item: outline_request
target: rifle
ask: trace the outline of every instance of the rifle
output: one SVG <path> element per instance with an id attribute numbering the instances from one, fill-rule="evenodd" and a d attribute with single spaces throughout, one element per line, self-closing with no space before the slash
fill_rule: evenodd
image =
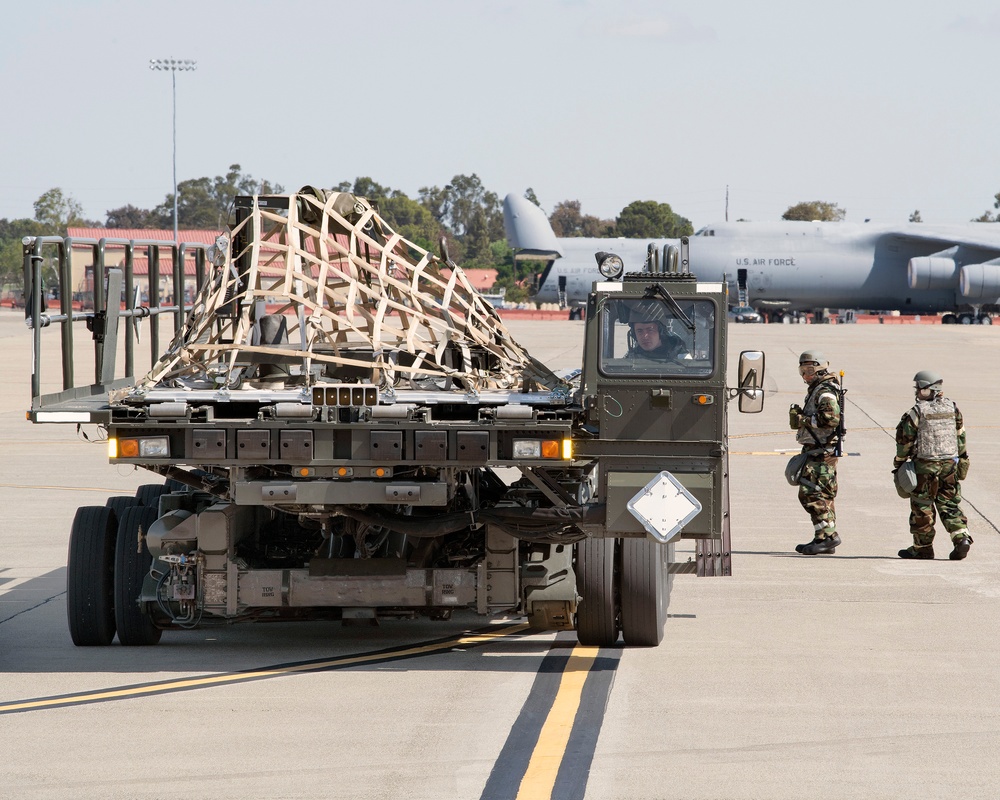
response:
<path id="1" fill-rule="evenodd" d="M 845 401 L 846 390 L 843 386 L 844 371 L 842 369 L 839 373 L 840 380 L 837 391 L 840 408 L 840 419 L 836 430 L 837 440 L 835 447 L 834 455 L 839 458 L 843 455 L 843 441 L 846 436 L 845 415 L 846 406 Z"/>

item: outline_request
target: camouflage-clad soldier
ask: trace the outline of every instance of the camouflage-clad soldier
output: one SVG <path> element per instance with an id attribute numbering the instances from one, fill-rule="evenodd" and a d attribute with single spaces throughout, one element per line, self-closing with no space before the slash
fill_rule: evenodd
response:
<path id="1" fill-rule="evenodd" d="M 806 457 L 799 481 L 798 498 L 813 523 L 814 537 L 812 541 L 795 546 L 796 552 L 807 555 L 834 553 L 841 540 L 836 529 L 835 499 L 837 492 L 837 445 L 839 440 L 838 429 L 841 415 L 839 385 L 836 376 L 829 371 L 829 363 L 820 351 L 805 351 L 799 357 L 799 373 L 809 386 L 803 406 L 791 405 L 789 413 L 790 427 L 797 431 L 796 439 Z"/>
<path id="2" fill-rule="evenodd" d="M 962 511 L 960 481 L 966 477 L 969 465 L 963 417 L 955 402 L 943 396 L 943 378 L 933 371 L 921 371 L 914 376 L 916 404 L 903 415 L 896 429 L 897 450 L 893 466 L 894 474 L 907 460 L 912 459 L 916 475 L 916 487 L 910 495 L 910 531 L 913 537 L 913 545 L 897 553 L 903 559 L 933 559 L 935 509 L 952 540 L 953 549 L 949 556 L 951 560 L 965 559 L 973 541 L 968 530 L 966 517 Z"/>

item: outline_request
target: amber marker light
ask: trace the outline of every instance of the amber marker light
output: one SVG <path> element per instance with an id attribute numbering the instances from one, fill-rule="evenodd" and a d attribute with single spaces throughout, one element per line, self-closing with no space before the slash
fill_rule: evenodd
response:
<path id="1" fill-rule="evenodd" d="M 573 443 L 571 438 L 567 438 L 562 440 L 562 458 L 568 460 L 573 460 Z"/>
<path id="2" fill-rule="evenodd" d="M 543 440 L 541 444 L 541 454 L 543 458 L 557 458 L 560 456 L 561 448 L 561 443 L 557 440 Z"/>
<path id="3" fill-rule="evenodd" d="M 345 467 L 340 467 L 337 472 L 338 476 L 343 477 L 347 476 L 349 473 L 348 474 L 348 469 Z"/>
<path id="4" fill-rule="evenodd" d="M 119 457 L 126 458 L 135 458 L 139 457 L 139 443 L 137 439 L 125 439 L 118 442 Z"/>
<path id="5" fill-rule="evenodd" d="M 385 477 L 386 473 L 385 468 L 379 467 L 375 469 L 374 473 L 376 477 Z"/>

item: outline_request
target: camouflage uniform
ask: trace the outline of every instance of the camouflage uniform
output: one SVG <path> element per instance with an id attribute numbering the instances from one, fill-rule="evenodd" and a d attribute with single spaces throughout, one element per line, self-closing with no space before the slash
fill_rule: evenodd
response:
<path id="1" fill-rule="evenodd" d="M 790 416 L 790 426 L 797 431 L 797 440 L 802 446 L 802 452 L 808 454 L 799 483 L 798 500 L 810 516 L 814 529 L 814 541 L 835 540 L 839 544 L 836 528 L 835 498 L 838 490 L 836 445 L 838 441 L 837 428 L 840 422 L 839 384 L 836 377 L 825 370 L 820 370 L 810 385 L 803 408 L 793 407 Z M 798 552 L 805 552 L 802 546 L 798 546 Z"/>
<path id="2" fill-rule="evenodd" d="M 933 558 L 932 544 L 934 539 L 935 509 L 953 542 L 957 543 L 964 538 L 971 544 L 966 517 L 961 508 L 960 465 L 967 471 L 968 460 L 963 416 L 955 403 L 939 394 L 930 401 L 920 400 L 903 415 L 896 429 L 897 450 L 893 465 L 896 469 L 912 457 L 916 475 L 916 488 L 910 496 L 909 528 L 913 538 L 913 546 L 906 557 Z M 946 419 L 945 446 L 939 445 L 937 452 L 928 452 L 926 447 L 922 450 L 920 442 L 921 430 L 927 430 L 929 418 Z M 949 432 L 952 416 L 954 421 L 954 436 Z"/>

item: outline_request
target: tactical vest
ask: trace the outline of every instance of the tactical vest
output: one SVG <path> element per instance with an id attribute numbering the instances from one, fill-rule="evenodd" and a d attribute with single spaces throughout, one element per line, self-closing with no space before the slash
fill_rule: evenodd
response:
<path id="1" fill-rule="evenodd" d="M 917 400 L 916 405 L 908 412 L 917 429 L 917 435 L 914 452 L 914 458 L 926 460 L 949 460 L 958 456 L 958 449 L 956 425 L 956 404 L 946 397 L 938 397 L 931 400 Z"/>
<path id="2" fill-rule="evenodd" d="M 825 395 L 831 395 L 839 405 L 839 395 L 836 379 L 832 376 L 828 376 L 821 379 L 809 389 L 803 409 L 802 414 L 804 421 L 797 431 L 796 440 L 799 444 L 815 447 L 825 447 L 834 443 L 836 439 L 836 427 L 813 426 L 810 421 L 814 418 L 818 410 L 819 400 Z"/>

